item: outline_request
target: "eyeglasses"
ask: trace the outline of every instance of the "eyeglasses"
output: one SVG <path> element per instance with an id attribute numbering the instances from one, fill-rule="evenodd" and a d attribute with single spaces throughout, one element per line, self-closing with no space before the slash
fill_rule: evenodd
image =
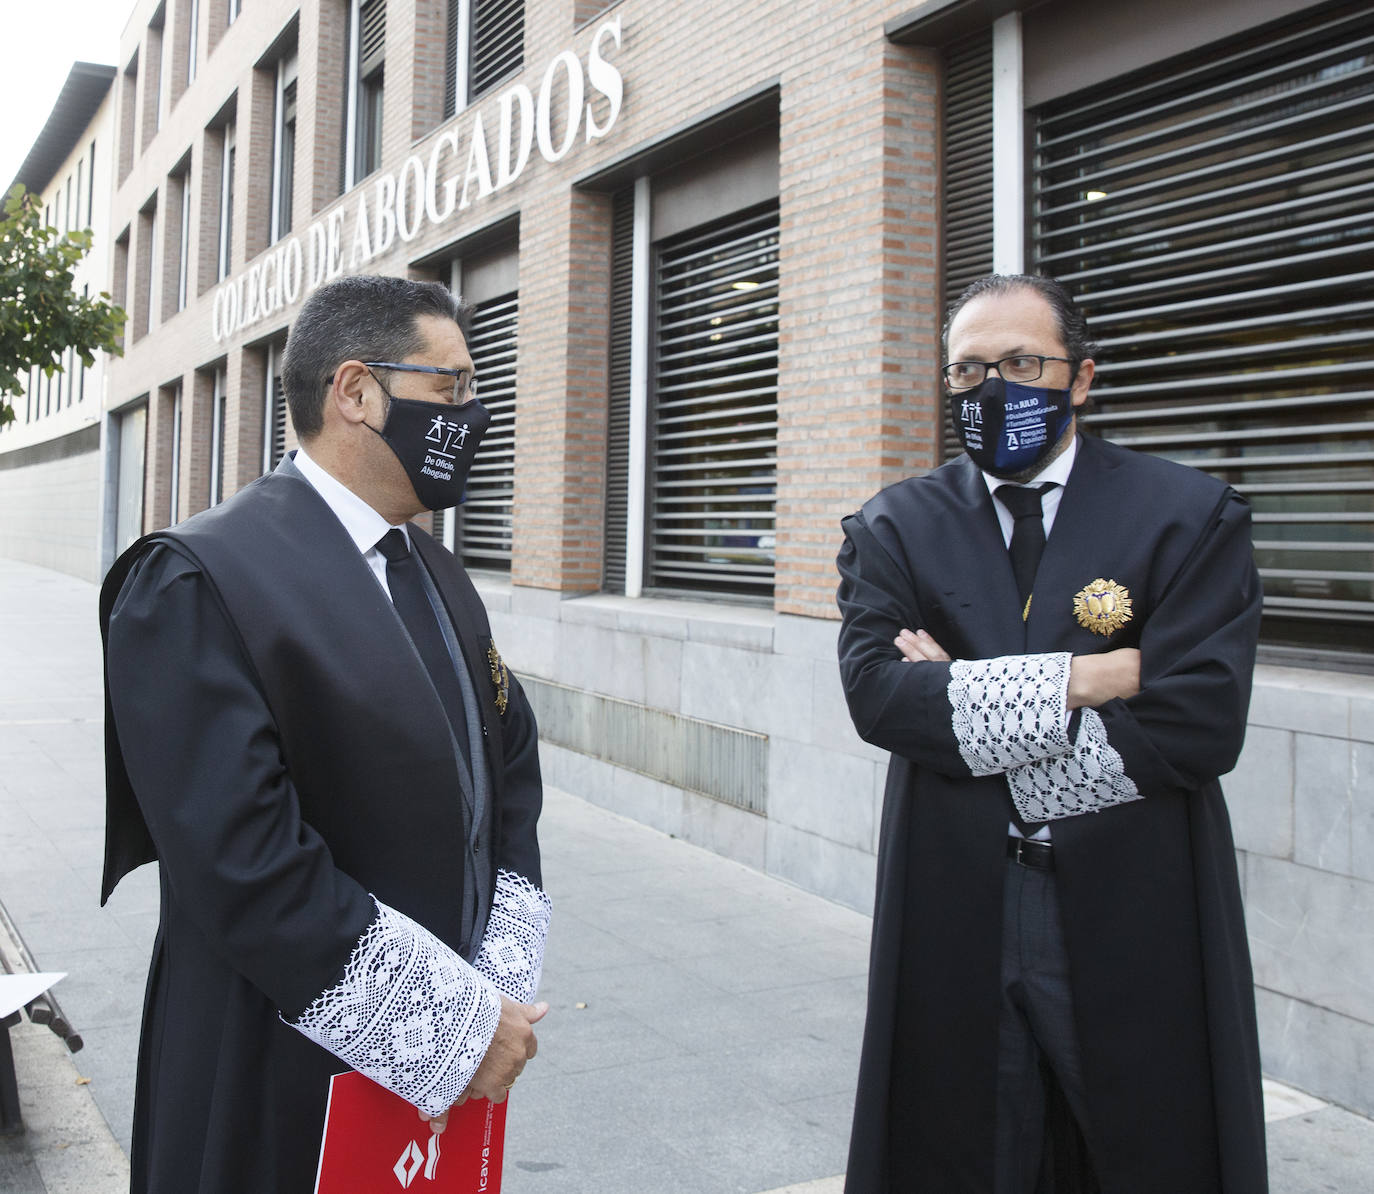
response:
<path id="1" fill-rule="evenodd" d="M 1076 370 L 1078 362 L 1069 358 L 1024 354 L 1018 354 L 993 362 L 971 361 L 960 361 L 944 365 L 941 371 L 946 385 L 952 390 L 962 390 L 981 384 L 985 379 L 989 369 L 996 369 L 1002 380 L 1020 383 L 1036 381 L 1042 376 L 1045 363 L 1052 361 L 1068 363 Z"/>
<path id="2" fill-rule="evenodd" d="M 473 371 L 422 365 L 374 361 L 367 361 L 362 363 L 370 369 L 381 369 L 446 376 L 454 379 L 452 399 L 453 405 L 461 405 L 475 398 L 477 394 L 477 379 Z"/>

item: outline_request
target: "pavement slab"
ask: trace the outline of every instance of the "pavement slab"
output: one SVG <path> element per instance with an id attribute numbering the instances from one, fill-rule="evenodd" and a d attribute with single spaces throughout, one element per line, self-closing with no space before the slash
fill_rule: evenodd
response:
<path id="1" fill-rule="evenodd" d="M 512 1092 L 504 1194 L 841 1194 L 862 1024 L 870 919 L 558 790 L 550 789 L 541 826 L 545 880 L 555 907 L 541 994 L 552 1006 L 539 1031 L 540 1052 Z M 49 1030 L 26 1023 L 12 1030 L 27 1132 L 0 1140 L 0 1190 L 8 1194 L 123 1194 L 126 1184 L 139 1020 L 158 903 L 156 868 L 147 866 L 124 879 L 105 909 L 98 906 L 103 817 L 101 664 L 94 584 L 0 558 L 0 896 L 42 968 L 68 972 L 55 993 L 86 1046 L 73 1057 Z M 1374 1121 L 1275 1082 L 1266 1082 L 1272 1194 L 1363 1194 L 1374 1189 Z"/>

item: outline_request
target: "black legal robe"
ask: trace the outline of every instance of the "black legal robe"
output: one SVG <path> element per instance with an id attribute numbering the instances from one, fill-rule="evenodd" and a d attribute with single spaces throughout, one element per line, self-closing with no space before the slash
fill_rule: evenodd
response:
<path id="1" fill-rule="evenodd" d="M 136 1089 L 131 1188 L 138 1194 L 307 1194 L 313 1187 L 329 1077 L 349 1067 L 286 1024 L 341 978 L 346 960 L 377 912 L 371 896 L 416 920 L 468 959 L 478 943 L 464 935 L 474 897 L 490 901 L 497 866 L 541 884 L 536 825 L 541 799 L 535 721 L 517 682 L 500 668 L 480 599 L 453 557 L 412 526 L 412 542 L 430 569 L 454 624 L 480 704 L 493 795 L 487 817 L 475 826 L 463 797 L 446 714 L 387 597 L 334 514 L 289 461 L 221 505 L 135 545 L 114 567 L 101 594 L 107 649 L 107 837 L 105 899 L 124 872 L 155 858 L 161 862 L 161 920 L 150 971 Z"/>
<path id="2" fill-rule="evenodd" d="M 1010 561 L 986 484 L 968 456 L 883 490 L 843 523 L 846 539 L 839 557 L 840 665 L 851 714 L 864 739 L 892 752 L 882 820 L 867 1015 L 846 1189 L 851 1193 L 987 1194 L 993 1175 L 1000 938 L 1009 794 L 1003 775 L 974 777 L 958 751 L 947 692 L 951 664 L 904 664 L 892 642 L 900 628 L 925 628 L 956 661 L 1055 651 L 1083 655 L 1129 645 L 1141 649 L 1141 693 L 1099 708 L 1107 735 L 1143 799 L 1053 821 L 1052 832 L 1088 1101 L 1101 1112 L 1081 1125 L 1103 1188 L 1115 1194 L 1261 1194 L 1267 1189 L 1261 1088 L 1251 969 L 1229 820 L 1217 778 L 1233 768 L 1243 741 L 1261 601 L 1250 541 L 1248 507 L 1235 493 L 1202 473 L 1083 436 L 1037 575 L 1029 618 L 1024 624 Z M 1118 581 L 1133 597 L 1133 617 L 1106 638 L 1078 624 L 1072 598 L 1098 578 Z"/>

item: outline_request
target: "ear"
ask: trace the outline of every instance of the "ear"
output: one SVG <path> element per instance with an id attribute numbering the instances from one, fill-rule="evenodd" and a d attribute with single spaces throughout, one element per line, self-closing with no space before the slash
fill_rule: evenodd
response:
<path id="1" fill-rule="evenodd" d="M 369 402 L 373 395 L 372 388 L 366 384 L 371 378 L 371 374 L 361 361 L 351 360 L 341 363 L 336 369 L 326 401 L 347 424 L 363 423 L 368 413 Z"/>
<path id="2" fill-rule="evenodd" d="M 1089 391 L 1095 372 L 1095 365 L 1093 360 L 1085 359 L 1080 364 L 1071 387 L 1071 402 L 1073 407 L 1081 407 L 1087 400 Z"/>

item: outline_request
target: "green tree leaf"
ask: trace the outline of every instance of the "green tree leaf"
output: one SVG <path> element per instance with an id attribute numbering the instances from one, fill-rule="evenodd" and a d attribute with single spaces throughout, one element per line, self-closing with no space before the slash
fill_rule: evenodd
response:
<path id="1" fill-rule="evenodd" d="M 0 427 L 16 418 L 10 399 L 23 393 L 24 379 L 33 367 L 41 368 L 47 376 L 62 371 L 61 355 L 73 347 L 90 366 L 95 350 L 122 356 L 121 337 L 127 315 L 103 292 L 96 298 L 83 297 L 75 289 L 73 271 L 92 246 L 90 229 L 64 234 L 41 221 L 39 199 L 17 183 L 6 197 L 0 225 Z"/>

